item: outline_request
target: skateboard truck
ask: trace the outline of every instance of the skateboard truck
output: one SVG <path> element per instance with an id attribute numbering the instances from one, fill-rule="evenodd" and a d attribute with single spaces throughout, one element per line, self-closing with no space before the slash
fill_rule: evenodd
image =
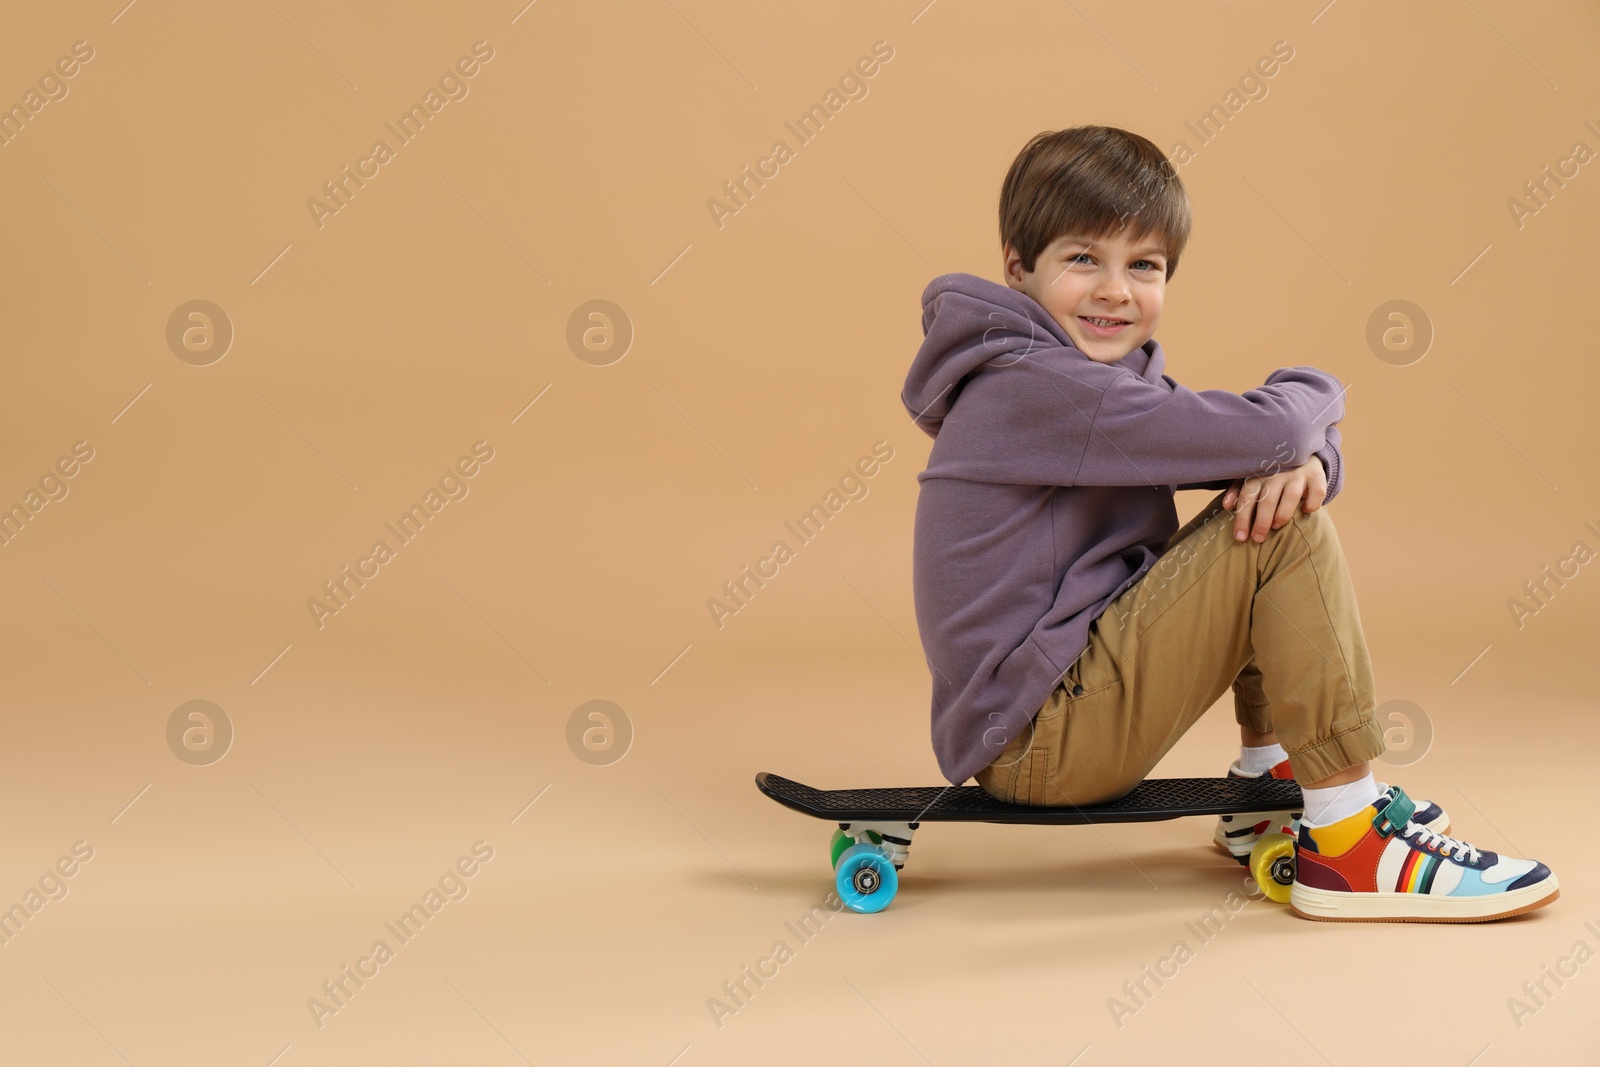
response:
<path id="1" fill-rule="evenodd" d="M 920 826 L 919 822 L 902 822 L 867 820 L 839 822 L 840 835 L 853 843 L 879 845 L 887 850 L 896 871 L 902 869 L 907 859 L 914 831 Z"/>

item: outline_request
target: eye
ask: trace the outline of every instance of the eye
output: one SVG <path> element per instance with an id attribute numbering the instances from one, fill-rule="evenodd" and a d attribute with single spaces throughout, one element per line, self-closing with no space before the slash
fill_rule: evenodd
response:
<path id="1" fill-rule="evenodd" d="M 1137 267 L 1141 264 L 1145 265 L 1143 269 L 1156 270 L 1161 269 L 1159 265 L 1148 259 L 1144 259 L 1136 262 L 1135 266 Z"/>
<path id="2" fill-rule="evenodd" d="M 1080 252 L 1067 257 L 1068 263 L 1075 262 L 1081 259 L 1086 260 L 1090 258 L 1088 252 Z"/>

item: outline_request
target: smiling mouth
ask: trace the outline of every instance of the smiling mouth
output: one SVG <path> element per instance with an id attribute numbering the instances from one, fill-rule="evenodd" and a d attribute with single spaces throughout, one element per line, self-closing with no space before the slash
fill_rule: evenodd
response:
<path id="1" fill-rule="evenodd" d="M 1109 339 L 1117 336 L 1132 323 L 1126 320 L 1088 316 L 1079 316 L 1078 321 L 1091 338 Z"/>

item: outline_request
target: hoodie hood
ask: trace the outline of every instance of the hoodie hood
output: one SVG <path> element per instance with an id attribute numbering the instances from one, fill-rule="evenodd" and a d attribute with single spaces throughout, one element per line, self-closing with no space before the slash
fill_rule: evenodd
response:
<path id="1" fill-rule="evenodd" d="M 969 376 L 990 369 L 1001 369 L 1037 353 L 1054 352 L 1054 357 L 1095 363 L 1079 350 L 1060 324 L 1033 298 L 1009 287 L 965 272 L 937 276 L 922 292 L 924 341 L 912 363 L 901 398 L 913 421 L 931 437 L 935 437 Z M 1124 369 L 1151 382 L 1160 381 L 1164 363 L 1159 345 L 1152 339 L 1109 366 Z"/>

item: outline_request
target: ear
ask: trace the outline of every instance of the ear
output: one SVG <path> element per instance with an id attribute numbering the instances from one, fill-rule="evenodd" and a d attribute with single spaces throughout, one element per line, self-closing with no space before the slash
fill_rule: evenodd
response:
<path id="1" fill-rule="evenodd" d="M 1006 283 L 1012 288 L 1018 291 L 1024 291 L 1024 282 L 1029 272 L 1023 270 L 1021 257 L 1009 243 L 1003 247 L 1003 273 Z"/>

